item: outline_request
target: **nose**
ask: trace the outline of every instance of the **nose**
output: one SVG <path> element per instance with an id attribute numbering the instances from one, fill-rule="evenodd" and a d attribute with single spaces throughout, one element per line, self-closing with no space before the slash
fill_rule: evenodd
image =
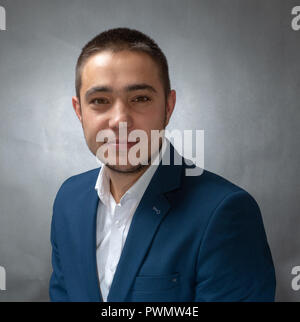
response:
<path id="1" fill-rule="evenodd" d="M 127 103 L 120 99 L 119 99 L 117 100 L 116 100 L 112 107 L 110 120 L 109 121 L 109 128 L 113 130 L 116 134 L 118 134 L 119 128 L 119 124 L 122 122 L 121 126 L 124 127 L 124 122 L 126 122 L 128 134 L 130 129 L 131 129 L 133 125 L 133 121 L 131 113 L 130 108 Z"/>

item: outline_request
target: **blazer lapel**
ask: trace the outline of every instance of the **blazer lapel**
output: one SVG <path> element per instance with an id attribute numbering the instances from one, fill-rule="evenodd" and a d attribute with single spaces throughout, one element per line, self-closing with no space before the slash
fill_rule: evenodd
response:
<path id="1" fill-rule="evenodd" d="M 169 208 L 167 200 L 162 197 L 152 198 L 154 197 L 142 200 L 134 215 L 128 234 L 113 280 L 107 300 L 114 302 L 120 302 L 124 301 L 140 265 L 151 243 L 151 241 L 159 225 L 159 224 Z M 160 215 L 153 211 L 153 206 L 160 211 Z"/>
<path id="2" fill-rule="evenodd" d="M 180 165 L 163 165 L 160 163 L 134 214 L 122 253 L 117 267 L 108 296 L 107 301 L 116 302 L 126 301 L 126 297 L 128 293 L 140 266 L 141 265 L 153 238 L 158 228 L 160 223 L 167 214 L 170 207 L 170 204 L 164 194 L 179 187 L 183 167 Z M 174 150 L 171 144 L 171 158 Z"/>
<path id="3" fill-rule="evenodd" d="M 86 289 L 88 297 L 87 301 L 93 301 L 97 302 L 103 300 L 100 289 L 99 284 L 97 269 L 96 256 L 96 224 L 97 210 L 99 199 L 96 191 L 93 186 L 93 181 L 87 190 L 85 190 L 81 200 L 76 200 L 82 204 L 80 204 L 79 229 L 77 230 L 81 232 L 80 241 L 80 260 L 81 264 L 83 281 L 83 285 L 86 286 Z"/>

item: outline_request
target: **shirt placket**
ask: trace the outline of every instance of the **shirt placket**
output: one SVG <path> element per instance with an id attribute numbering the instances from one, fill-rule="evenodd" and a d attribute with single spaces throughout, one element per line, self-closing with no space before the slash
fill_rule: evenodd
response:
<path id="1" fill-rule="evenodd" d="M 122 213 L 125 209 L 125 205 L 121 206 L 120 204 L 115 204 L 114 208 L 113 208 L 111 213 L 112 217 L 111 229 L 109 247 L 109 254 L 108 258 L 106 272 L 107 270 L 107 284 L 110 285 L 113 279 L 114 274 L 121 254 L 122 248 L 123 233 L 125 228 L 124 223 L 124 218 L 122 218 Z"/>

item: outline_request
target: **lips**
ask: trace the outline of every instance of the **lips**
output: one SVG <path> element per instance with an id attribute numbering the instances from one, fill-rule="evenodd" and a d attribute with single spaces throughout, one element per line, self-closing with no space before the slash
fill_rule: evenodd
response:
<path id="1" fill-rule="evenodd" d="M 126 145 L 131 146 L 136 144 L 138 142 L 112 142 L 107 144 L 116 145 Z"/>
<path id="2" fill-rule="evenodd" d="M 121 141 L 115 140 L 117 141 L 113 141 L 106 143 L 110 146 L 120 151 L 121 150 L 127 150 L 127 151 L 138 142 Z"/>

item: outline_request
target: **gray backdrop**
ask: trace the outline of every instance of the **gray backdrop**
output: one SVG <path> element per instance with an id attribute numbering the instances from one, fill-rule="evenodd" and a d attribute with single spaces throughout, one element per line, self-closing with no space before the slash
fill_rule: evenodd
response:
<path id="1" fill-rule="evenodd" d="M 291 9 L 300 1 L 274 0 L 166 0 L 162 1 L 136 0 L 109 1 L 93 0 L 9 0 L 0 2 L 6 8 L 7 31 L 0 31 L 0 73 L 1 77 L 0 180 L 0 265 L 5 267 L 7 275 L 7 291 L 0 291 L 0 301 L 48 301 L 48 284 L 51 270 L 50 225 L 54 197 L 63 180 L 72 175 L 97 167 L 95 159 L 86 146 L 80 124 L 72 110 L 71 97 L 74 93 L 74 67 L 82 46 L 95 35 L 105 29 L 124 26 L 139 29 L 155 39 L 168 57 L 172 89 L 177 89 L 177 103 L 168 129 L 205 129 L 205 168 L 225 177 L 249 191 L 255 198 L 260 206 L 277 273 L 277 301 L 300 301 L 300 292 L 291 289 L 291 268 L 300 264 L 299 209 L 300 176 L 299 127 L 299 76 L 300 31 L 293 31 L 291 27 Z"/>

